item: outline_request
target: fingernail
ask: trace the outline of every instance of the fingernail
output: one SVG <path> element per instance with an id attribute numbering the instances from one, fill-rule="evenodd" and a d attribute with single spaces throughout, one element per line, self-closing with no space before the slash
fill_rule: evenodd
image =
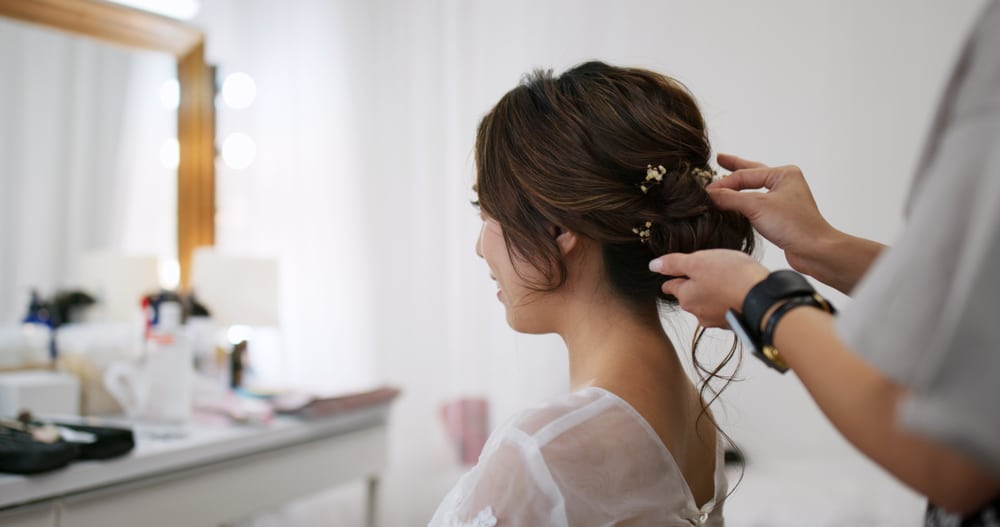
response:
<path id="1" fill-rule="evenodd" d="M 658 258 L 649 262 L 648 266 L 650 271 L 655 272 L 660 272 L 663 267 L 663 262 Z"/>

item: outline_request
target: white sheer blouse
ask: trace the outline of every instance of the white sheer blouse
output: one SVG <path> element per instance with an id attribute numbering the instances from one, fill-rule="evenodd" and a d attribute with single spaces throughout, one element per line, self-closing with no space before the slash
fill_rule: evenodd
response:
<path id="1" fill-rule="evenodd" d="M 722 504 L 726 491 L 723 451 L 720 445 L 716 457 L 714 497 L 699 508 L 672 456 L 643 417 L 625 401 L 607 390 L 591 387 L 559 398 L 542 407 L 530 409 L 514 417 L 494 432 L 487 443 L 477 465 L 464 475 L 441 503 L 430 523 L 429 527 L 586 526 L 723 526 Z"/>

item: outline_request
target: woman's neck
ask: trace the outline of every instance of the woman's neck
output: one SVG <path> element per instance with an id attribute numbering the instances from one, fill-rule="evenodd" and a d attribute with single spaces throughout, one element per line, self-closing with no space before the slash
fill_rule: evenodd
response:
<path id="1" fill-rule="evenodd" d="M 595 385 L 611 389 L 617 387 L 663 387 L 663 383 L 676 381 L 686 376 L 672 344 L 663 329 L 654 301 L 643 308 L 632 306 L 614 291 L 607 278 L 600 245 L 586 238 L 580 238 L 578 245 L 567 257 L 568 277 L 554 298 L 553 312 L 559 313 L 555 329 L 565 342 L 569 353 L 570 383 L 572 391 Z"/>
<path id="2" fill-rule="evenodd" d="M 566 344 L 569 356 L 570 382 L 572 392 L 593 385 L 606 387 L 637 382 L 643 377 L 650 376 L 663 382 L 671 373 L 683 371 L 673 346 L 663 329 L 657 315 L 653 312 L 642 316 L 616 298 L 595 296 L 591 299 L 575 302 L 573 308 L 566 310 L 564 322 L 559 332 Z"/>

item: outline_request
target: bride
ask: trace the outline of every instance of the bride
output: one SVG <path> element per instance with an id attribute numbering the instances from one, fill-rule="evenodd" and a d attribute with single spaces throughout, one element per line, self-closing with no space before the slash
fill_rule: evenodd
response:
<path id="1" fill-rule="evenodd" d="M 671 342 L 661 324 L 659 306 L 677 303 L 660 292 L 664 277 L 648 271 L 648 262 L 657 255 L 713 248 L 752 250 L 755 236 L 746 218 L 714 208 L 704 188 L 712 178 L 711 151 L 703 119 L 693 98 L 676 80 L 650 71 L 589 62 L 557 75 L 537 71 L 507 93 L 481 121 L 476 142 L 477 191 L 483 226 L 475 251 L 485 260 L 512 329 L 528 334 L 558 333 L 568 350 L 571 391 L 539 407 L 525 410 L 493 432 L 478 462 L 442 501 L 430 524 L 436 526 L 722 525 L 722 502 L 726 494 L 721 437 L 698 387 L 687 376 L 678 352 L 689 352 Z"/>

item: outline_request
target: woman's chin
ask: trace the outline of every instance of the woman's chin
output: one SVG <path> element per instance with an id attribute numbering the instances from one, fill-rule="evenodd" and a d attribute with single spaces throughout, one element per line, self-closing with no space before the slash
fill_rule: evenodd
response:
<path id="1" fill-rule="evenodd" d="M 507 307 L 506 312 L 506 319 L 510 327 L 517 332 L 527 334 L 546 334 L 554 331 L 535 317 L 526 317 L 522 314 L 516 313 L 511 308 Z"/>

